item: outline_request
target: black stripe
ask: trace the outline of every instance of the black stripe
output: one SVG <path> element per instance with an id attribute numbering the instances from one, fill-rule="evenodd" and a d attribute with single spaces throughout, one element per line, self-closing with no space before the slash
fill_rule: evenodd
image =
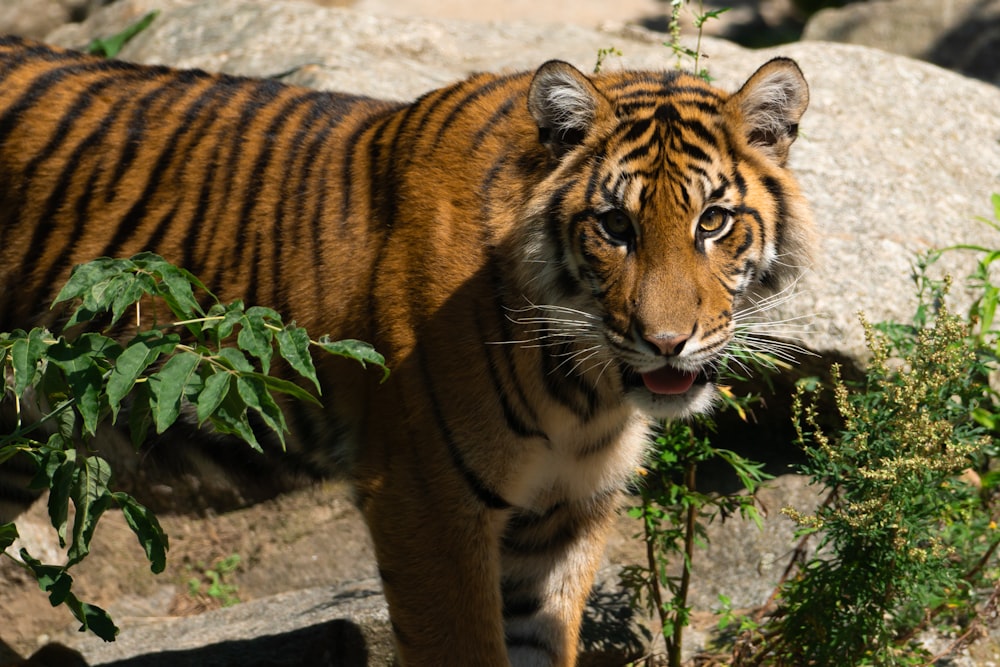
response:
<path id="1" fill-rule="evenodd" d="M 180 70 L 170 73 L 175 75 L 160 81 L 151 76 L 146 80 L 154 86 L 152 92 L 139 101 L 130 105 L 134 110 L 129 126 L 128 138 L 119 157 L 116 161 L 112 182 L 117 184 L 131 169 L 139 148 L 143 143 L 143 136 L 150 113 L 150 107 L 160 94 L 170 91 L 179 90 L 181 94 L 188 91 L 197 82 L 209 76 L 203 72 L 184 70 Z M 142 73 L 148 73 L 147 69 Z"/>
<path id="2" fill-rule="evenodd" d="M 173 154 L 177 148 L 176 138 L 184 132 L 183 128 L 176 128 L 170 140 L 156 144 L 160 152 L 148 175 L 144 189 L 125 215 L 117 224 L 115 232 L 105 245 L 101 254 L 107 256 L 116 256 L 122 247 L 135 233 L 146 217 L 148 207 L 153 196 L 161 185 L 164 173 L 172 161 Z M 133 113 L 128 125 L 129 131 L 129 139 L 121 155 L 116 162 L 116 170 L 112 177 L 112 183 L 118 183 L 127 171 L 126 166 L 136 159 L 138 145 L 144 144 L 144 135 L 151 106 L 161 97 L 170 94 L 166 102 L 167 106 L 174 106 L 174 102 L 192 90 L 188 85 L 171 86 L 164 85 L 158 87 L 135 103 Z M 147 173 L 146 165 L 142 165 L 142 172 Z"/>
<path id="3" fill-rule="evenodd" d="M 465 92 L 465 96 L 453 104 L 448 114 L 437 130 L 432 145 L 432 150 L 438 147 L 447 131 L 462 113 L 470 111 L 478 112 L 477 107 L 472 103 L 477 99 L 506 85 L 512 80 L 523 77 L 523 74 L 513 74 L 489 79 L 485 84 L 470 80 L 457 85 L 455 90 Z M 469 90 L 473 83 L 479 83 L 475 87 Z"/>
<path id="4" fill-rule="evenodd" d="M 488 487 L 482 479 L 468 466 L 463 457 L 458 445 L 443 413 L 436 393 L 428 359 L 422 348 L 418 345 L 414 353 L 418 359 L 419 366 L 423 377 L 423 381 L 436 425 L 444 441 L 453 465 L 460 473 L 474 496 L 489 509 L 501 510 L 511 508 L 510 503 L 497 493 Z"/>
<path id="5" fill-rule="evenodd" d="M 524 595 L 513 597 L 504 592 L 503 599 L 502 615 L 506 619 L 531 616 L 542 610 L 542 602 L 539 597 L 532 595 Z"/>
<path id="6" fill-rule="evenodd" d="M 227 161 L 222 168 L 226 177 L 221 202 L 224 207 L 230 202 L 243 201 L 245 207 L 248 199 L 252 200 L 256 194 L 246 190 L 252 187 L 256 175 L 251 174 L 243 191 L 236 191 L 237 175 L 247 174 L 243 157 L 246 150 L 266 152 L 266 147 L 258 149 L 258 143 L 242 134 L 247 128 L 259 135 L 256 120 L 271 104 L 284 102 L 283 92 L 288 89 L 286 85 L 273 80 L 254 80 L 246 85 L 247 100 L 243 102 L 239 119 L 235 125 Z M 250 235 L 254 230 L 245 218 L 231 219 L 227 211 L 221 210 L 209 218 L 209 238 L 215 238 L 220 235 L 220 228 L 234 232 L 237 237 L 228 239 L 231 251 L 225 261 L 215 263 L 212 281 L 220 280 L 220 273 L 236 267 L 246 267 L 247 263 L 244 258 L 254 239 Z"/>
<path id="7" fill-rule="evenodd" d="M 300 247 L 308 243 L 302 236 L 301 227 L 308 225 L 313 270 L 323 266 L 322 241 L 321 233 L 326 220 L 324 215 L 329 188 L 328 178 L 332 170 L 316 165 L 318 152 L 334 128 L 338 127 L 344 114 L 349 113 L 359 98 L 320 93 L 312 96 L 312 106 L 298 124 L 298 128 L 293 139 L 291 152 L 286 158 L 287 165 L 279 189 L 279 201 L 275 214 L 275 241 L 272 251 L 272 261 L 279 275 L 284 275 L 283 254 L 286 247 Z M 290 303 L 287 286 L 289 281 L 275 279 L 274 284 L 273 304 L 282 312 L 288 312 Z M 322 280 L 313 280 L 315 302 L 320 303 L 323 296 Z M 315 210 L 309 216 L 304 208 L 311 192 L 315 198 Z M 294 206 L 294 212 L 286 217 L 286 209 Z M 294 165 L 301 160 L 300 167 Z"/>
<path id="8" fill-rule="evenodd" d="M 638 161 L 646 157 L 657 148 L 661 148 L 660 141 L 652 140 L 637 146 L 631 150 L 622 158 L 621 163 L 627 167 L 629 162 Z"/>
<path id="9" fill-rule="evenodd" d="M 633 122 L 627 129 L 624 135 L 618 140 L 622 143 L 629 143 L 637 141 L 643 137 L 650 129 L 654 119 L 646 117 Z"/>
<path id="10" fill-rule="evenodd" d="M 547 654 L 550 662 L 554 664 L 558 657 L 554 649 L 551 648 L 548 643 L 542 639 L 535 636 L 526 636 L 524 635 L 512 636 L 507 632 L 506 641 L 508 648 L 527 648 L 536 649 Z"/>
<path id="11" fill-rule="evenodd" d="M 515 363 L 510 348 L 514 344 L 503 316 L 504 305 L 502 301 L 503 287 L 498 277 L 499 271 L 494 268 L 493 272 L 494 295 L 491 312 L 495 312 L 501 320 L 501 329 L 506 335 L 499 345 L 486 345 L 484 352 L 486 356 L 488 373 L 496 395 L 499 400 L 508 428 L 516 435 L 523 438 L 547 438 L 546 434 L 537 428 L 537 415 L 530 405 L 517 376 Z M 481 340 L 487 341 L 487 336 L 479 310 L 476 310 L 477 328 Z M 500 377 L 500 367 L 495 358 L 498 354 L 501 358 L 508 378 L 506 382 Z M 516 399 L 519 405 L 516 410 L 511 399 Z M 489 265 L 495 268 L 495 262 L 491 261 Z M 526 418 L 522 418 L 521 414 L 526 414 Z"/>
<path id="12" fill-rule="evenodd" d="M 194 151 L 212 138 L 212 126 L 217 116 L 216 111 L 227 103 L 228 99 L 224 90 L 217 86 L 211 86 L 195 97 L 178 120 L 178 125 L 169 141 L 174 151 L 178 150 L 184 135 L 192 135 L 186 150 L 175 162 L 182 165 L 188 170 L 196 169 L 197 163 L 191 155 Z M 183 236 L 183 267 L 194 271 L 195 267 L 190 267 L 190 255 L 197 244 L 200 227 L 199 223 L 204 220 L 212 180 L 214 160 L 208 163 L 200 181 L 205 184 L 198 200 L 199 205 L 188 219 L 180 221 L 186 228 L 180 231 L 174 227 L 174 219 L 182 198 L 177 198 L 167 215 L 158 222 L 145 245 L 147 249 L 156 250 L 167 234 Z M 110 202 L 117 195 L 116 188 L 118 181 L 111 180 L 106 188 L 105 199 Z M 165 152 L 160 159 L 168 157 Z M 190 193 L 185 192 L 184 198 Z"/>
<path id="13" fill-rule="evenodd" d="M 711 162 L 712 160 L 708 153 L 699 146 L 683 139 L 679 139 L 678 143 L 681 150 L 688 156 L 696 160 L 703 162 Z"/>
<path id="14" fill-rule="evenodd" d="M 369 170 L 369 211 L 380 226 L 391 230 L 395 224 L 398 204 L 397 197 L 398 180 L 394 155 L 387 149 L 385 136 L 394 120 L 391 115 L 382 119 L 369 141 L 367 155 Z"/>
<path id="15" fill-rule="evenodd" d="M 276 138 L 284 135 L 297 110 L 304 105 L 314 101 L 317 93 L 305 92 L 286 100 L 263 133 L 255 162 L 250 169 L 250 179 L 242 196 L 243 204 L 237 223 L 255 236 L 247 241 L 253 244 L 251 259 L 249 263 L 250 274 L 245 296 L 246 305 L 260 304 L 259 286 L 262 279 L 260 261 L 262 255 L 270 248 L 273 261 L 272 274 L 263 278 L 272 286 L 276 285 L 281 274 L 280 255 L 282 245 L 281 232 L 281 221 L 276 212 L 255 217 L 254 213 L 268 180 L 268 171 L 275 156 L 274 146 Z M 287 174 L 291 171 L 286 156 L 281 155 L 285 160 L 285 166 L 279 170 Z M 274 307 L 280 306 L 274 299 L 275 295 L 272 290 L 270 305 Z M 280 205 L 284 198 L 279 191 L 277 199 Z M 244 269 L 249 265 L 243 264 Z"/>
<path id="16" fill-rule="evenodd" d="M 106 69 L 92 62 L 65 66 L 47 72 L 34 78 L 27 90 L 16 100 L 7 105 L 6 111 L 0 116 L 0 155 L 5 150 L 4 146 L 22 119 L 34 112 L 39 100 L 51 88 L 58 86 L 66 79 L 81 73 L 100 71 Z M 54 134 L 41 152 L 42 156 L 34 156 L 25 169 L 25 174 L 21 181 L 17 208 L 10 212 L 10 220 L 16 221 L 21 218 L 20 212 L 34 173 L 44 156 L 52 153 L 63 143 L 69 130 L 78 120 L 78 114 L 91 105 L 91 100 L 88 94 L 95 85 L 91 85 L 82 93 L 68 113 L 63 114 L 55 129 Z M 49 232 L 54 231 L 55 225 L 46 224 L 36 226 L 28 254 L 33 256 L 35 249 L 39 247 L 45 232 L 37 228 L 42 226 Z M 7 233 L 15 231 L 11 225 L 0 230 L 0 246 L 8 245 Z M 114 82 L 114 78 L 108 77 L 95 84 L 98 89 Z"/>
<path id="17" fill-rule="evenodd" d="M 582 376 L 571 372 L 572 368 L 563 363 L 566 355 L 573 353 L 573 348 L 569 343 L 548 348 L 541 356 L 542 362 L 541 375 L 546 389 L 550 396 L 572 412 L 583 421 L 587 421 L 595 414 L 599 399 L 594 387 L 587 384 Z"/>
<path id="18" fill-rule="evenodd" d="M 576 453 L 577 460 L 582 460 L 603 452 L 609 447 L 617 443 L 618 439 L 621 434 L 620 430 L 612 430 L 596 439 L 579 447 Z"/>
<path id="19" fill-rule="evenodd" d="M 57 259 L 51 263 L 39 283 L 44 288 L 53 285 L 61 273 L 66 269 L 76 245 L 86 226 L 86 209 L 93 186 L 102 169 L 102 162 L 98 161 L 91 174 L 87 188 L 81 190 L 80 195 L 72 209 L 77 213 L 70 232 L 57 223 L 58 213 L 64 206 L 72 191 L 72 180 L 79 174 L 78 167 L 86 151 L 100 145 L 119 113 L 119 109 L 115 109 L 109 117 L 105 117 L 94 130 L 75 146 L 49 192 L 42 215 L 29 221 L 34 225 L 28 247 L 32 250 L 26 254 L 19 271 L 21 275 L 28 275 L 37 261 L 36 253 L 40 248 L 53 246 L 52 236 L 58 235 L 62 247 Z M 62 116 L 49 142 L 26 166 L 21 179 L 20 193 L 17 199 L 17 207 L 11 214 L 11 220 L 18 220 L 21 216 L 21 209 L 28 198 L 28 192 L 40 167 L 65 143 L 71 130 L 85 115 L 93 101 L 93 96 L 104 88 L 114 84 L 116 79 L 106 78 L 88 87 Z M 115 224 L 115 221 L 107 220 L 104 224 Z"/>
<path id="20" fill-rule="evenodd" d="M 515 101 L 521 101 L 526 105 L 526 101 L 522 95 L 517 97 L 510 97 L 501 104 L 482 125 L 473 137 L 471 143 L 474 148 L 480 147 L 494 127 L 504 118 L 510 114 L 514 107 Z"/>
<path id="21" fill-rule="evenodd" d="M 734 252 L 732 257 L 736 258 L 742 256 L 753 244 L 755 240 L 755 235 L 751 226 L 747 225 L 743 225 L 744 233 L 744 239 Z"/>
<path id="22" fill-rule="evenodd" d="M 765 176 L 762 180 L 765 187 L 774 200 L 776 205 L 775 224 L 775 245 L 780 255 L 785 242 L 785 224 L 787 223 L 788 211 L 785 189 L 779 180 L 771 176 Z"/>
<path id="23" fill-rule="evenodd" d="M 212 193 L 216 176 L 218 170 L 222 145 L 220 141 L 214 141 L 211 156 L 201 164 L 202 174 L 200 181 L 202 185 L 198 195 L 197 208 L 185 235 L 182 251 L 182 266 L 198 275 L 202 274 L 201 261 L 206 261 L 212 259 L 210 254 L 198 258 L 195 254 L 200 247 L 198 240 L 203 236 L 204 222 L 208 217 L 212 202 Z"/>
<path id="24" fill-rule="evenodd" d="M 717 147 L 719 137 L 708 129 L 700 120 L 687 118 L 680 121 L 683 128 L 689 130 L 706 144 L 713 147 Z"/>

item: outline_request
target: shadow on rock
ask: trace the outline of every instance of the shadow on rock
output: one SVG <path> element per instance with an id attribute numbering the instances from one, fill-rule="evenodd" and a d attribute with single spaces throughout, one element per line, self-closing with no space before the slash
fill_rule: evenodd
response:
<path id="1" fill-rule="evenodd" d="M 187 650 L 171 651 L 149 654 L 110 663 L 106 663 L 106 667 L 229 667 L 233 665 L 244 667 L 296 667 L 303 665 L 322 667 L 367 667 L 369 658 L 368 646 L 361 628 L 351 621 L 340 619 L 277 635 L 244 640 L 227 641 Z"/>
<path id="2" fill-rule="evenodd" d="M 927 60 L 941 66 L 974 78 L 980 79 L 1000 86 L 1000 4 L 995 0 L 980 0 L 966 15 L 963 19 L 942 35 L 925 56 Z"/>

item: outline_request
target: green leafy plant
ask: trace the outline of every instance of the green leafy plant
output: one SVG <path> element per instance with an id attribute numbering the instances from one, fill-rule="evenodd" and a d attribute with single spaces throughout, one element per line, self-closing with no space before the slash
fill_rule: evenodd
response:
<path id="1" fill-rule="evenodd" d="M 762 482 L 769 478 L 761 464 L 750 461 L 731 451 L 713 446 L 709 434 L 712 426 L 706 418 L 693 423 L 675 422 L 665 424 L 656 439 L 653 453 L 642 469 L 637 488 L 637 502 L 627 510 L 629 516 L 641 521 L 643 531 L 639 536 L 646 545 L 646 563 L 626 566 L 621 573 L 622 582 L 631 593 L 633 606 L 644 608 L 659 619 L 667 650 L 667 665 L 680 667 L 684 628 L 689 625 L 691 608 L 688 599 L 696 547 L 707 544 L 706 525 L 720 515 L 738 514 L 761 525 L 753 494 Z M 737 475 L 748 493 L 715 495 L 697 491 L 698 465 L 713 459 L 724 461 Z M 736 401 L 742 407 L 752 399 L 744 398 Z M 679 563 L 678 573 L 672 570 Z"/>
<path id="2" fill-rule="evenodd" d="M 682 9 L 690 5 L 690 0 L 670 0 L 670 16 L 668 29 L 671 39 L 663 44 L 673 50 L 677 61 L 676 65 L 679 70 L 685 57 L 693 61 L 692 72 L 710 83 L 712 79 L 706 68 L 701 67 L 703 29 L 706 22 L 717 18 L 730 9 L 728 7 L 705 11 L 703 0 L 698 0 L 698 10 L 691 13 L 696 33 L 696 44 L 694 48 L 684 46 L 681 41 L 681 19 Z"/>
<path id="3" fill-rule="evenodd" d="M 146 29 L 159 14 L 157 9 L 146 14 L 136 22 L 128 26 L 120 32 L 106 38 L 95 38 L 84 48 L 85 52 L 109 58 L 115 58 L 128 41 Z"/>
<path id="4" fill-rule="evenodd" d="M 997 529 L 997 476 L 990 463 L 996 453 L 997 396 L 987 380 L 997 366 L 998 333 L 993 324 L 998 291 L 990 280 L 988 268 L 1000 253 L 980 246 L 957 246 L 983 253 L 969 282 L 978 292 L 967 318 L 950 313 L 946 304 L 950 281 L 929 278 L 928 269 L 941 255 L 940 250 L 917 257 L 914 274 L 918 302 L 912 322 L 870 325 L 862 320 L 872 358 L 862 384 L 850 385 L 835 370 L 832 380 L 834 403 L 842 425 L 836 430 L 822 424 L 817 392 L 800 389 L 795 400 L 796 427 L 808 457 L 802 470 L 827 490 L 825 502 L 813 513 L 785 512 L 799 523 L 801 535 L 818 540 L 818 551 L 775 592 L 776 606 L 742 622 L 743 637 L 734 650 L 734 665 L 806 665 L 846 667 L 857 665 L 931 665 L 976 637 L 995 613 L 1000 595 L 1000 575 L 994 558 L 1000 541 Z M 916 640 L 922 631 L 942 628 L 957 638 L 937 657 Z M 992 197 L 996 218 L 1000 221 L 1000 196 Z"/>
<path id="5" fill-rule="evenodd" d="M 228 607 L 239 603 L 238 586 L 229 580 L 230 576 L 238 570 L 241 564 L 242 560 L 239 554 L 235 553 L 218 559 L 210 566 L 200 563 L 195 568 L 189 567 L 192 571 L 197 571 L 197 576 L 191 577 L 188 581 L 188 594 L 196 598 L 204 596 L 216 601 L 217 605 L 221 607 Z"/>
<path id="6" fill-rule="evenodd" d="M 782 639 L 771 648 L 784 664 L 848 665 L 865 664 L 887 665 L 908 664 L 922 652 L 910 641 L 924 618 L 924 610 L 947 599 L 971 594 L 963 578 L 969 567 L 967 553 L 947 538 L 947 526 L 962 521 L 963 509 L 973 502 L 977 490 L 957 479 L 990 444 L 982 430 L 970 417 L 970 411 L 987 398 L 975 379 L 978 369 L 974 351 L 967 343 L 967 326 L 942 308 L 931 327 L 917 332 L 912 352 L 903 357 L 903 369 L 890 367 L 893 342 L 866 325 L 872 358 L 865 387 L 852 393 L 836 373 L 834 377 L 837 410 L 846 423 L 835 439 L 827 436 L 819 425 L 816 406 L 797 396 L 800 437 L 811 445 L 805 471 L 836 494 L 812 516 L 789 511 L 806 532 L 822 532 L 821 545 L 833 553 L 812 559 L 781 593 L 780 627 Z"/>
<path id="7" fill-rule="evenodd" d="M 48 511 L 61 546 L 68 548 L 66 565 L 43 564 L 22 548 L 17 558 L 9 551 L 18 535 L 14 523 L 0 525 L 0 550 L 35 576 L 53 605 L 66 604 L 83 626 L 110 641 L 118 631 L 105 611 L 76 599 L 69 570 L 87 556 L 96 525 L 104 512 L 118 506 L 143 548 L 155 574 L 164 570 L 168 539 L 153 514 L 128 494 L 113 491 L 112 465 L 92 450 L 101 424 L 115 425 L 127 414 L 127 428 L 136 447 L 143 442 L 151 429 L 163 434 L 189 405 L 198 424 L 243 440 L 259 451 L 258 433 L 250 424 L 251 414 L 283 444 L 287 427 L 275 394 L 318 404 L 318 398 L 298 384 L 270 374 L 276 355 L 319 392 L 311 348 L 345 357 L 385 369 L 384 359 L 367 344 L 357 341 L 312 340 L 301 327 L 283 323 L 279 314 L 269 308 L 246 307 L 239 301 L 224 305 L 193 275 L 148 252 L 129 259 L 101 259 L 77 267 L 55 301 L 67 307 L 68 321 L 59 336 L 43 328 L 0 334 L 0 367 L 6 380 L 6 399 L 12 402 L 16 419 L 12 432 L 0 436 L 0 464 L 16 456 L 27 457 L 37 469 L 32 488 L 49 490 Z M 134 312 L 134 324 L 126 324 L 124 317 Z M 70 503 L 74 511 L 73 526 L 69 527 Z"/>
<path id="8" fill-rule="evenodd" d="M 623 55 L 621 51 L 612 45 L 611 47 L 601 48 L 598 50 L 597 57 L 593 71 L 594 73 L 598 73 L 602 70 L 604 63 L 607 58 L 612 56 L 619 57 Z"/>

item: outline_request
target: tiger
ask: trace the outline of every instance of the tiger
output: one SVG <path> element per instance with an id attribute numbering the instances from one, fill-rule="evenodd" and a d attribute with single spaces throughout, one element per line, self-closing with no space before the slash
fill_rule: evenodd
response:
<path id="1" fill-rule="evenodd" d="M 403 666 L 564 667 L 576 664 L 582 612 L 622 493 L 645 457 L 654 423 L 709 412 L 716 400 L 719 369 L 733 350 L 739 313 L 796 281 L 815 256 L 816 232 L 807 201 L 786 163 L 810 94 L 797 63 L 781 57 L 766 62 L 733 93 L 679 70 L 585 72 L 554 59 L 531 71 L 475 74 L 406 103 L 303 88 L 268 80 L 108 60 L 8 36 L 0 42 L 0 325 L 22 328 L 47 318 L 47 304 L 75 264 L 151 250 L 191 272 L 222 297 L 271 306 L 311 332 L 368 341 L 387 359 L 388 379 L 341 358 L 316 359 L 324 406 L 291 409 L 287 456 L 306 455 L 323 474 L 343 461 L 372 538 L 399 661 Z"/>

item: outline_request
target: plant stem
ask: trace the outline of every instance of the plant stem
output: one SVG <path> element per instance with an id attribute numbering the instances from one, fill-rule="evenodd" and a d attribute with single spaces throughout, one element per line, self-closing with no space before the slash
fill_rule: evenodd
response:
<path id="1" fill-rule="evenodd" d="M 694 73 L 696 76 L 700 76 L 699 67 L 701 50 L 702 34 L 703 33 L 702 24 L 699 24 L 697 31 L 696 44 L 694 60 Z M 704 17 L 704 5 L 703 0 L 699 0 L 699 15 Z"/>
<path id="2" fill-rule="evenodd" d="M 644 539 L 646 548 L 647 566 L 650 577 L 649 589 L 659 617 L 661 632 L 667 623 L 667 614 L 663 604 L 660 584 L 659 571 L 656 558 L 656 533 L 650 525 L 648 516 L 643 520 L 644 530 Z M 650 499 L 643 497 L 643 509 L 648 512 L 650 504 Z"/>
<path id="3" fill-rule="evenodd" d="M 690 501 L 686 510 L 685 527 L 684 558 L 680 584 L 675 603 L 677 614 L 686 616 L 687 601 L 692 569 L 698 507 L 696 502 Z M 683 631 L 688 619 L 677 618 L 674 623 L 673 636 L 668 647 L 668 663 L 670 667 L 680 667 L 682 657 Z M 685 485 L 690 492 L 694 492 L 696 481 L 696 464 L 693 460 L 686 463 L 685 474 Z"/>

